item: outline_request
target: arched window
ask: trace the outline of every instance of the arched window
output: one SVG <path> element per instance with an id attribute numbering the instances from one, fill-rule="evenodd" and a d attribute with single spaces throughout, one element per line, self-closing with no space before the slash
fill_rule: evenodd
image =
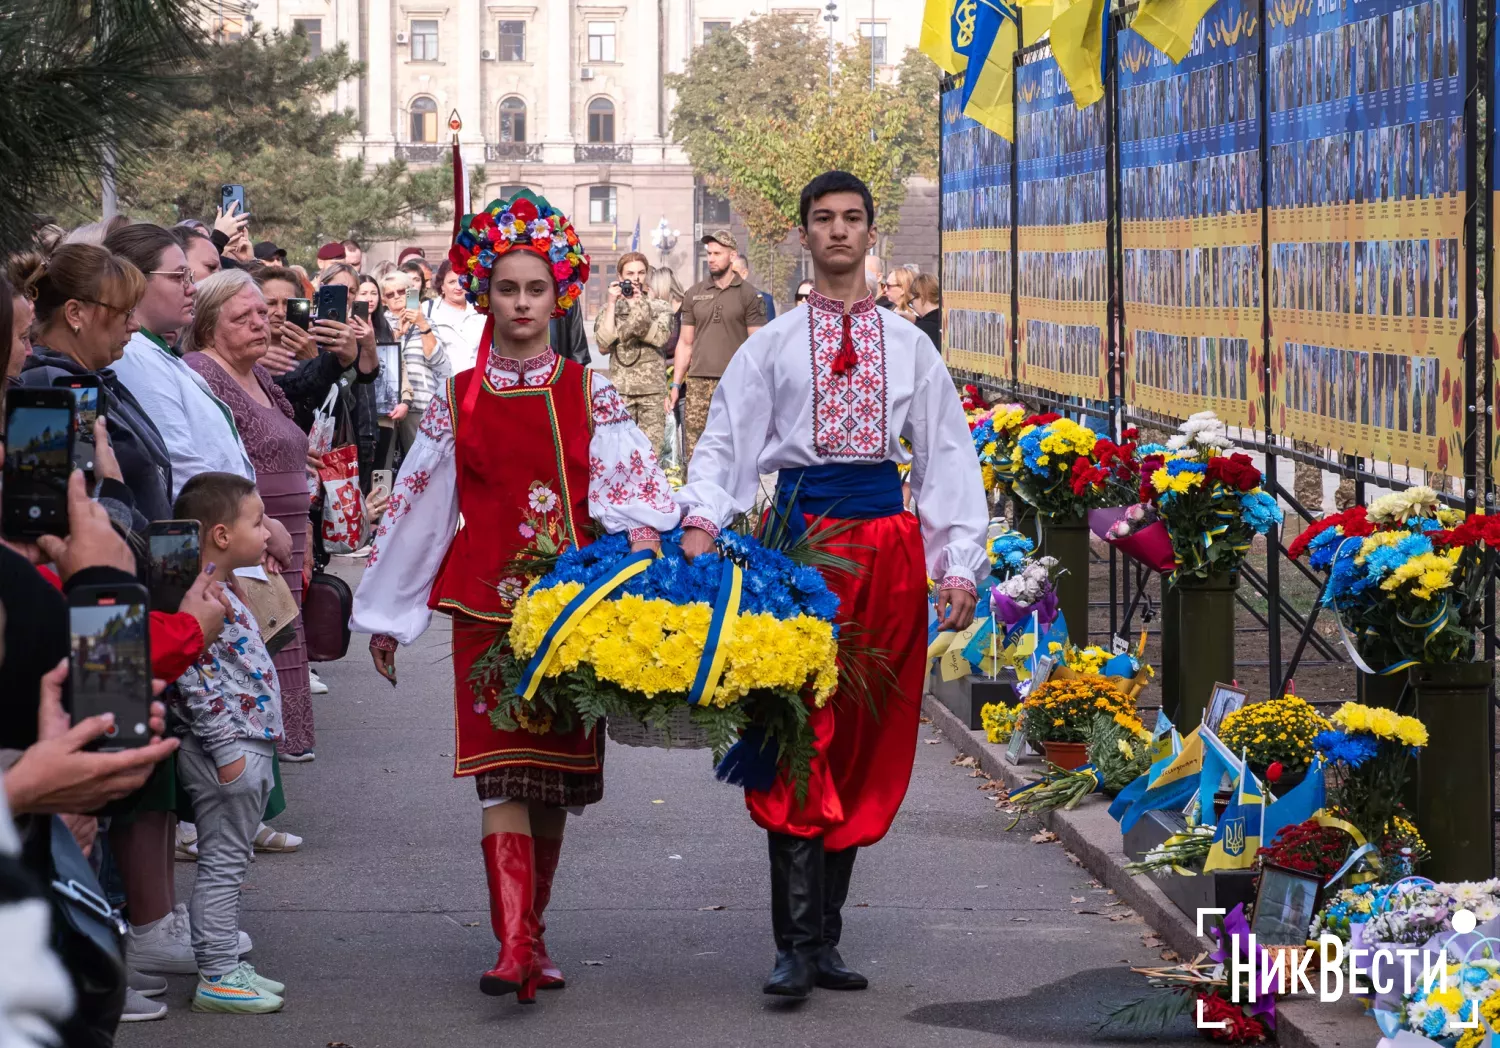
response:
<path id="1" fill-rule="evenodd" d="M 594 98 L 588 105 L 588 141 L 592 143 L 613 143 L 615 139 L 615 106 L 608 98 Z"/>
<path id="2" fill-rule="evenodd" d="M 410 108 L 410 141 L 414 143 L 436 143 L 438 139 L 438 122 L 437 105 L 433 99 L 424 96 L 413 99 Z"/>
<path id="3" fill-rule="evenodd" d="M 506 97 L 499 105 L 499 118 L 500 141 L 507 142 L 523 143 L 527 141 L 527 114 L 525 102 L 516 96 Z"/>

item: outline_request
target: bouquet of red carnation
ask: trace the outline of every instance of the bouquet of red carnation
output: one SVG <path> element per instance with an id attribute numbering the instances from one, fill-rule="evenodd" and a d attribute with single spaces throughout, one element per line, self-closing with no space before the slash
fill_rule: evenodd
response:
<path id="1" fill-rule="evenodd" d="M 1313 819 L 1287 826 L 1278 831 L 1270 845 L 1261 847 L 1257 852 L 1256 859 L 1261 864 L 1272 864 L 1316 875 L 1324 881 L 1341 867 L 1352 846 L 1352 839 L 1346 831 L 1321 825 Z"/>

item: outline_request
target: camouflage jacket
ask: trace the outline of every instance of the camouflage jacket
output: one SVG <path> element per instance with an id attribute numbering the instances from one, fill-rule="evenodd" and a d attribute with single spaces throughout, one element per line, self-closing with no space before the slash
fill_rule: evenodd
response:
<path id="1" fill-rule="evenodd" d="M 602 309 L 595 320 L 595 334 L 601 351 L 608 350 L 610 378 L 620 393 L 627 396 L 666 392 L 671 361 L 663 357 L 661 349 L 670 339 L 674 313 L 669 303 L 661 299 L 634 296 L 617 299 L 614 310 L 614 338 L 606 338 L 602 331 L 605 314 Z"/>

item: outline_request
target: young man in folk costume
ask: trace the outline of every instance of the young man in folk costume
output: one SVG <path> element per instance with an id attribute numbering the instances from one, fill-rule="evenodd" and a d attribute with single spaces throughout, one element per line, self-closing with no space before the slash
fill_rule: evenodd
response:
<path id="1" fill-rule="evenodd" d="M 517 731 L 500 731 L 490 724 L 488 697 L 469 680 L 474 663 L 509 627 L 512 608 L 527 580 L 506 567 L 541 540 L 557 546 L 588 544 L 594 525 L 606 532 L 630 532 L 632 550 L 659 547 L 659 532 L 676 527 L 680 515 L 646 437 L 636 428 L 609 379 L 555 353 L 548 345 L 549 322 L 577 302 L 590 264 L 568 219 L 540 198 L 524 192 L 466 219 L 450 255 L 471 301 L 488 314 L 478 367 L 455 376 L 434 398 L 406 457 L 354 602 L 352 627 L 374 635 L 370 645 L 377 669 L 395 684 L 395 645 L 412 643 L 427 629 L 434 608 L 452 615 L 456 729 L 455 776 L 474 776 L 483 810 L 483 844 L 494 932 L 502 945 L 500 960 L 480 979 L 482 992 L 533 1001 L 535 990 L 564 984 L 543 945 L 544 919 L 561 848 L 565 814 L 602 798 L 603 731 L 553 732 L 549 718 L 523 723 Z"/>
<path id="2" fill-rule="evenodd" d="M 831 171 L 813 180 L 801 194 L 802 240 L 814 261 L 814 290 L 805 303 L 780 316 L 746 341 L 724 373 L 678 500 L 684 511 L 684 554 L 708 552 L 719 530 L 753 506 L 761 475 L 779 472 L 776 504 L 793 528 L 848 527 L 832 540 L 833 551 L 861 563 L 857 575 L 831 574 L 845 636 L 889 653 L 891 674 L 875 674 L 874 695 L 841 694 L 812 715 L 817 751 L 804 805 L 783 777 L 767 792 L 746 791 L 747 807 L 769 837 L 776 964 L 765 992 L 801 998 L 813 988 L 861 989 L 867 980 L 844 966 L 837 949 L 855 851 L 884 837 L 905 794 L 913 761 L 926 662 L 927 578 L 939 580 L 938 607 L 944 629 L 964 629 L 973 618 L 976 582 L 990 571 L 985 545 L 987 514 L 979 467 L 957 391 L 933 343 L 914 325 L 875 305 L 865 285 L 864 260 L 876 237 L 870 190 L 852 174 Z M 920 519 L 904 511 L 898 463 L 907 462 Z"/>

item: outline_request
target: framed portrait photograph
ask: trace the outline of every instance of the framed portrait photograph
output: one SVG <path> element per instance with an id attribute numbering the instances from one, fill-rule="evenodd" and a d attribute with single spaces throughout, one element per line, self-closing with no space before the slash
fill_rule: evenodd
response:
<path id="1" fill-rule="evenodd" d="M 1205 722 L 1210 730 L 1217 733 L 1224 718 L 1227 714 L 1243 707 L 1248 697 L 1248 693 L 1231 685 L 1216 682 L 1213 687 L 1205 718 Z"/>
<path id="2" fill-rule="evenodd" d="M 387 417 L 400 401 L 401 348 L 397 343 L 383 343 L 376 346 L 380 370 L 375 380 L 376 408 L 379 415 Z"/>
<path id="3" fill-rule="evenodd" d="M 1250 929 L 1259 944 L 1267 946 L 1305 946 L 1311 923 L 1320 903 L 1321 880 L 1315 875 L 1267 863 L 1262 869 Z"/>

